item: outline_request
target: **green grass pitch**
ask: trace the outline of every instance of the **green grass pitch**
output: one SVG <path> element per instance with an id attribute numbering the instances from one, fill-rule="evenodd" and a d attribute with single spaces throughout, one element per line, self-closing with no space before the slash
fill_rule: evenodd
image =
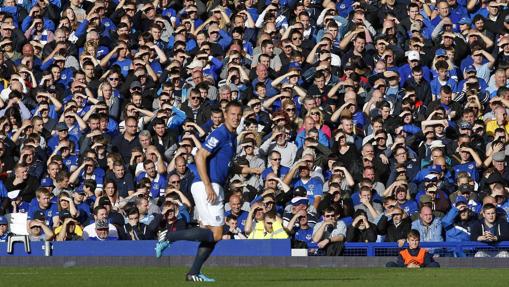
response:
<path id="1" fill-rule="evenodd" d="M 273 286 L 281 287 L 286 286 L 296 287 L 301 286 L 360 286 L 364 287 L 373 286 L 411 286 L 507 286 L 509 270 L 505 269 L 425 269 L 419 270 L 391 269 L 309 268 L 275 268 L 241 267 L 235 268 L 205 267 L 204 272 L 211 277 L 217 279 L 217 283 L 192 283 L 184 281 L 184 275 L 187 269 L 183 267 L 68 267 L 45 267 L 36 268 L 30 267 L 0 267 L 0 278 L 1 286 L 11 287 L 20 286 L 67 286 L 71 287 L 86 286 L 137 286 L 141 287 L 158 286 L 204 286 L 208 285 L 245 287 L 250 286 L 262 287 Z"/>

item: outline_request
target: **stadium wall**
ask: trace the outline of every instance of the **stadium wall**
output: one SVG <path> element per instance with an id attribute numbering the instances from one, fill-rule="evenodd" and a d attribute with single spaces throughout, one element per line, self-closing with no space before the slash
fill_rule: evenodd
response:
<path id="1" fill-rule="evenodd" d="M 76 266 L 177 266 L 190 265 L 193 259 L 197 244 L 193 242 L 177 242 L 158 260 L 154 256 L 155 241 L 120 241 L 110 242 L 88 241 L 79 241 L 75 242 L 53 242 L 51 256 L 45 257 L 44 242 L 32 242 L 30 254 L 25 253 L 23 243 L 15 243 L 12 254 L 7 253 L 7 243 L 0 243 L 0 266 L 61 266 L 65 267 Z M 251 240 L 238 241 L 221 241 L 207 263 L 208 266 L 236 266 L 291 267 L 332 267 L 337 268 L 356 267 L 384 267 L 386 262 L 394 260 L 393 256 L 367 256 L 315 257 L 291 257 L 290 240 Z M 464 267 L 509 268 L 509 258 L 479 258 L 467 257 L 463 258 L 447 257 L 441 257 L 436 260 L 444 267 Z M 381 243 L 357 244 L 347 244 L 347 250 L 362 249 L 364 254 L 379 253 L 376 248 L 394 248 L 393 244 Z M 466 248 L 483 248 L 487 245 L 472 242 L 464 244 Z M 446 248 L 452 246 L 450 243 L 434 243 L 430 245 L 435 247 L 441 244 Z M 505 242 L 496 248 L 509 247 L 509 242 Z M 376 251 L 368 251 L 369 247 Z"/>

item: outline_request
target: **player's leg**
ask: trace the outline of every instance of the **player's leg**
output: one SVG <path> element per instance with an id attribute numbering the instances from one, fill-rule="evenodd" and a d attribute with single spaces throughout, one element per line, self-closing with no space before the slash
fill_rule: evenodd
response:
<path id="1" fill-rule="evenodd" d="M 224 207 L 223 202 L 224 196 L 224 192 L 221 186 L 214 184 L 213 185 L 214 190 L 218 196 L 216 202 L 212 204 L 208 203 L 205 212 L 206 216 L 200 218 L 206 218 L 207 229 L 213 234 L 214 242 L 201 242 L 196 255 L 195 259 L 187 276 L 187 279 L 194 278 L 193 275 L 197 275 L 205 281 L 213 282 L 213 279 L 209 278 L 201 273 L 201 269 L 205 261 L 209 258 L 215 247 L 217 241 L 221 240 L 223 231 L 224 219 Z"/>
<path id="2" fill-rule="evenodd" d="M 155 249 L 157 258 L 161 257 L 164 250 L 169 247 L 171 243 L 182 240 L 191 241 L 210 242 L 214 242 L 214 233 L 209 229 L 200 227 L 190 228 L 191 229 L 182 230 L 174 232 L 167 232 L 165 238 L 157 243 Z M 203 183 L 199 182 L 197 183 L 193 183 L 191 187 L 191 192 L 192 192 L 196 207 L 202 219 L 205 215 L 205 218 L 210 217 L 207 212 L 208 204 L 204 190 Z"/>
<path id="3" fill-rule="evenodd" d="M 211 242 L 201 242 L 201 243 L 198 249 L 197 254 L 194 261 L 192 266 L 189 272 L 191 274 L 197 274 L 201 273 L 201 268 L 210 255 L 213 251 L 218 240 L 215 240 Z M 215 234 L 216 233 L 220 231 L 217 230 L 221 230 L 220 233 L 222 236 L 222 231 L 223 227 L 214 227 L 210 226 L 209 229 L 210 227 L 211 232 Z"/>

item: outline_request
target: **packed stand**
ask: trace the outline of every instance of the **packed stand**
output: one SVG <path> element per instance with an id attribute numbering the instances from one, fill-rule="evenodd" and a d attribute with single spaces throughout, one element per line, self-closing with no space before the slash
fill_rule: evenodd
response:
<path id="1" fill-rule="evenodd" d="M 507 222 L 509 170 L 506 166 L 509 153 L 509 11 L 506 1 L 450 0 L 445 1 L 385 0 L 380 1 L 282 0 L 211 1 L 193 0 L 176 1 L 46 0 L 20 1 L 4 0 L 0 10 L 0 153 L 1 169 L 0 194 L 0 241 L 7 237 L 7 214 L 28 213 L 30 240 L 149 240 L 198 224 L 190 188 L 196 173 L 193 156 L 208 135 L 222 123 L 225 104 L 236 99 L 244 106 L 241 124 L 237 130 L 237 154 L 229 167 L 231 176 L 224 201 L 226 210 L 223 239 L 292 239 L 293 247 L 307 248 L 310 255 L 339 255 L 345 242 L 403 242 L 412 228 L 419 231 L 421 242 L 500 241 L 509 240 L 509 226 Z"/>

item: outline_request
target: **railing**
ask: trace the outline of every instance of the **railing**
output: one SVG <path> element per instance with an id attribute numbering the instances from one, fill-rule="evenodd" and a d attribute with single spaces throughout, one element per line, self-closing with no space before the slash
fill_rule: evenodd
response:
<path id="1" fill-rule="evenodd" d="M 429 249 L 433 254 L 437 254 L 443 257 L 473 257 L 477 251 L 485 251 L 492 252 L 509 250 L 509 241 L 501 242 L 494 244 L 490 244 L 472 241 L 465 242 L 421 242 L 421 247 Z M 344 256 L 397 256 L 399 251 L 403 248 L 398 247 L 397 243 L 345 243 L 345 249 Z"/>
<path id="2" fill-rule="evenodd" d="M 14 245 L 13 254 L 7 254 L 7 243 L 0 243 L 0 256 L 44 256 L 49 254 L 53 256 L 154 256 L 155 241 L 73 241 L 69 242 L 51 242 L 51 252 L 47 252 L 44 242 L 31 242 L 31 254 L 26 254 L 23 244 L 18 243 Z M 290 240 L 227 240 L 219 242 L 212 255 L 217 256 L 292 256 Z M 447 242 L 421 243 L 421 246 L 443 257 L 473 257 L 479 251 L 495 252 L 504 251 L 509 251 L 509 241 L 496 244 L 489 244 L 477 242 Z M 401 249 L 396 243 L 345 243 L 344 256 L 396 256 Z M 181 241 L 174 244 L 166 250 L 165 255 L 176 256 L 195 256 L 198 243 Z"/>

